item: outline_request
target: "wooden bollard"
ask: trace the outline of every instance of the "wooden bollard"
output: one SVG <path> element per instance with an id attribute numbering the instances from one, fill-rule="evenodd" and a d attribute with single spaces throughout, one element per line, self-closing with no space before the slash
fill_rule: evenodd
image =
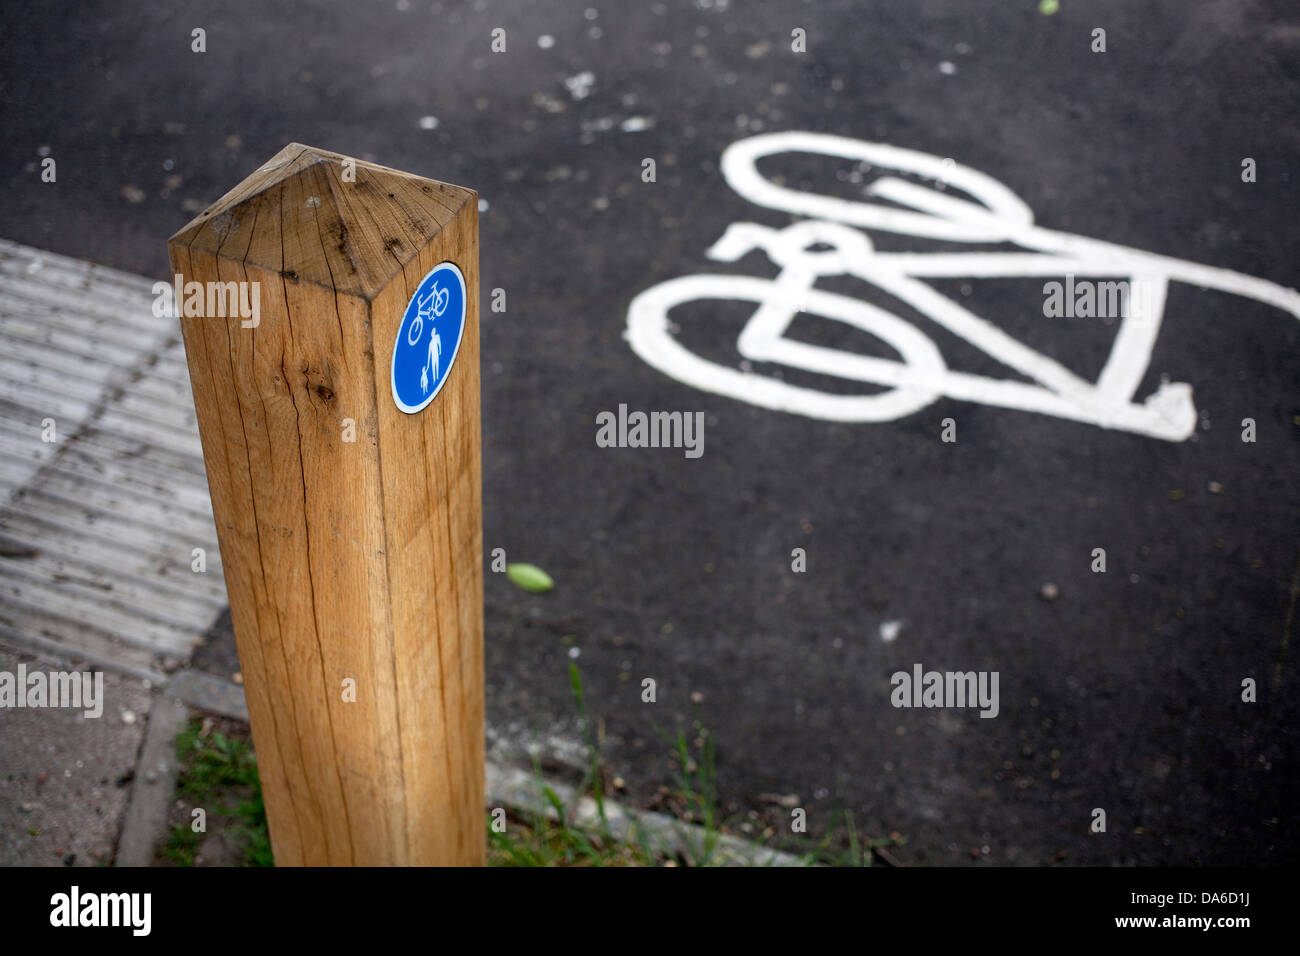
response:
<path id="1" fill-rule="evenodd" d="M 482 556 L 477 193 L 303 145 L 291 144 L 169 240 L 169 255 L 275 860 L 278 865 L 482 864 L 485 860 Z"/>

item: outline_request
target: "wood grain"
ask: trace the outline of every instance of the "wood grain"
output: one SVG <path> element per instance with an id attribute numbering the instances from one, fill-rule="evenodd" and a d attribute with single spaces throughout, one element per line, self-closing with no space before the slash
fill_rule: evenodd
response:
<path id="1" fill-rule="evenodd" d="M 173 270 L 189 281 L 259 282 L 261 314 L 257 328 L 242 329 L 239 318 L 192 317 L 181 322 L 275 857 L 278 865 L 483 864 L 484 858 L 481 474 L 480 452 L 477 203 L 474 192 L 358 161 L 349 183 L 341 155 L 292 143 L 169 242 Z M 448 259 L 466 276 L 467 308 L 463 341 L 445 384 L 432 405 L 411 416 L 396 408 L 389 386 L 391 353 L 404 310 L 422 276 Z M 344 678 L 356 681 L 356 702 L 343 700 Z M 344 420 L 355 422 L 356 442 L 344 442 Z"/>

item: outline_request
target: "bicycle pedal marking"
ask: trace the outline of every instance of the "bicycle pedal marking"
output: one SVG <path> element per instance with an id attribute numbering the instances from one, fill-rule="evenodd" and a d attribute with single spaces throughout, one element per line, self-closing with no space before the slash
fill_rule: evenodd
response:
<path id="1" fill-rule="evenodd" d="M 1168 283 L 1177 281 L 1256 299 L 1300 318 L 1300 293 L 1262 279 L 1036 226 L 1030 208 L 1003 184 L 983 173 L 930 154 L 827 134 L 789 132 L 760 135 L 735 142 L 724 151 L 720 168 L 729 187 L 754 204 L 808 218 L 781 229 L 750 222 L 733 222 L 705 254 L 717 261 L 734 262 L 757 248 L 780 269 L 775 279 L 719 274 L 690 275 L 664 281 L 638 294 L 629 305 L 626 336 L 635 353 L 655 368 L 684 383 L 762 407 L 831 421 L 883 423 L 914 413 L 943 397 L 1039 413 L 1172 441 L 1186 440 L 1194 431 L 1197 416 L 1190 384 L 1165 381 L 1139 404 L 1132 399 L 1147 370 L 1163 319 Z M 929 286 L 924 279 L 1066 277 L 1105 280 L 1143 291 L 1136 308 L 1123 314 L 1106 364 L 1095 382 L 1085 379 Z M 746 300 L 758 306 L 736 341 L 741 357 L 887 388 L 871 395 L 838 395 L 731 368 L 693 354 L 673 337 L 670 310 L 689 301 Z M 761 177 L 756 164 L 761 158 L 788 152 L 810 153 L 861 162 L 956 187 L 976 202 L 887 175 L 872 183 L 869 194 L 896 205 L 859 202 L 791 189 Z M 866 301 L 816 288 L 818 278 L 848 275 L 878 287 L 1035 383 L 1031 384 L 950 370 L 934 341 L 908 321 Z M 877 358 L 791 339 L 784 333 L 799 314 L 821 316 L 864 331 L 889 345 L 901 358 Z M 949 242 L 1014 244 L 1027 252 L 879 252 L 866 234 L 873 230 Z"/>

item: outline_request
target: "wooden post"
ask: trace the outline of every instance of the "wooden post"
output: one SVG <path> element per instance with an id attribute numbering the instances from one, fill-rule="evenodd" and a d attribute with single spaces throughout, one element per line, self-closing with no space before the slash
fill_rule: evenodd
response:
<path id="1" fill-rule="evenodd" d="M 477 196 L 473 191 L 293 143 L 168 241 L 185 346 L 275 859 L 278 865 L 483 864 L 485 860 L 482 559 Z M 432 400 L 418 412 L 399 408 L 399 392 L 423 387 L 414 379 L 395 385 L 399 333 L 418 353 Z M 453 325 L 463 302 L 462 335 Z"/>

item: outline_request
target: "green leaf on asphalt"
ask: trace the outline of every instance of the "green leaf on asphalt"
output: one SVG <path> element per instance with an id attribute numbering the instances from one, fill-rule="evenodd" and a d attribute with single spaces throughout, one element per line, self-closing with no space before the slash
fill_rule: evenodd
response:
<path id="1" fill-rule="evenodd" d="M 507 565 L 506 574 L 509 580 L 521 589 L 534 593 L 541 593 L 549 591 L 555 586 L 551 577 L 544 571 L 535 565 L 524 563 L 512 563 Z"/>

